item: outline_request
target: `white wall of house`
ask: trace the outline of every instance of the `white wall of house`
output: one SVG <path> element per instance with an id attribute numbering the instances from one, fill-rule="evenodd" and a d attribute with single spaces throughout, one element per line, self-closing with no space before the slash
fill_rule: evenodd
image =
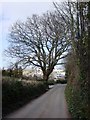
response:
<path id="1" fill-rule="evenodd" d="M 42 78 L 43 76 L 42 70 L 39 68 L 35 68 L 37 69 L 31 69 L 25 70 L 23 71 L 23 75 L 28 76 L 26 77 L 32 76 L 32 77 L 36 76 Z M 62 70 L 58 69 L 54 69 L 49 78 L 52 79 L 56 80 L 60 78 L 63 78 L 63 80 L 65 76 L 65 72 Z"/>
<path id="2" fill-rule="evenodd" d="M 42 77 L 43 75 L 41 70 L 36 68 L 37 69 L 28 69 L 27 71 L 27 69 L 23 71 L 23 75 L 29 77 L 30 76 L 35 77 L 33 76 Z"/>
<path id="3" fill-rule="evenodd" d="M 65 77 L 65 72 L 62 70 L 58 69 L 54 69 L 53 73 L 54 75 L 54 79 L 56 80 L 60 78 L 64 79 Z"/>

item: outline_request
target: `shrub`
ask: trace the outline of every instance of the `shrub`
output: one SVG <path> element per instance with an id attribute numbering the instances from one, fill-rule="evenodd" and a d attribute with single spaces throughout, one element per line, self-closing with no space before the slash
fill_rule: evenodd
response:
<path id="1" fill-rule="evenodd" d="M 3 117 L 6 113 L 7 114 L 13 110 L 14 110 L 21 106 L 27 102 L 28 102 L 34 98 L 40 95 L 46 91 L 46 85 L 42 82 L 31 82 L 33 83 L 26 82 L 26 83 L 21 81 L 15 80 L 9 80 L 8 78 L 8 80 L 4 78 L 2 82 L 2 109 Z"/>
<path id="2" fill-rule="evenodd" d="M 83 76 L 84 73 L 82 72 L 81 74 L 81 70 L 78 65 L 78 60 L 76 56 L 77 55 L 71 54 L 68 59 L 67 61 L 66 72 L 67 72 L 66 77 L 68 81 L 65 92 L 66 96 L 66 98 L 68 105 L 69 110 L 73 118 L 78 119 L 83 119 L 87 120 L 88 118 L 88 89 L 85 76 Z"/>
<path id="3" fill-rule="evenodd" d="M 73 118 L 80 119 L 82 120 L 83 119 L 87 120 L 87 106 L 88 102 L 87 104 L 87 97 L 84 96 L 86 99 L 82 99 L 81 90 L 79 89 L 75 86 L 74 87 L 70 85 L 67 85 L 65 92 L 66 96 L 66 98 L 68 105 L 69 110 L 72 115 Z"/>
<path id="4" fill-rule="evenodd" d="M 67 83 L 67 80 L 60 80 L 62 79 L 58 80 L 57 79 L 56 83 L 65 84 Z"/>
<path id="5" fill-rule="evenodd" d="M 53 80 L 48 80 L 48 85 L 54 85 L 55 83 L 55 81 Z"/>

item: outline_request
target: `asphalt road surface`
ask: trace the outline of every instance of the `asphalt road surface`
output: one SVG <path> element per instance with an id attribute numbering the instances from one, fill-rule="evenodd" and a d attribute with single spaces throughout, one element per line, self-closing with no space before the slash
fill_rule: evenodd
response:
<path id="1" fill-rule="evenodd" d="M 68 111 L 66 102 L 64 94 L 64 92 L 66 85 L 64 84 L 58 84 L 56 85 L 51 89 L 41 96 L 29 103 L 25 106 L 21 108 L 15 112 L 7 116 L 7 118 L 70 118 L 70 115 Z"/>

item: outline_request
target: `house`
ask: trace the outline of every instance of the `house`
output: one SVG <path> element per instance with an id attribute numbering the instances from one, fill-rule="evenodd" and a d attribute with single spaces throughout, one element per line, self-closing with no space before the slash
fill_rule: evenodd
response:
<path id="1" fill-rule="evenodd" d="M 43 74 L 41 69 L 39 68 L 34 68 L 32 69 L 27 69 L 23 71 L 23 75 L 29 77 L 43 78 Z M 49 78 L 50 80 L 54 80 L 52 79 L 57 80 L 61 78 L 64 79 L 65 75 L 65 74 L 64 70 L 56 69 L 54 69 Z"/>
<path id="2" fill-rule="evenodd" d="M 66 78 L 65 77 L 65 73 L 64 70 L 56 69 L 54 69 L 52 74 L 54 74 L 54 79 L 55 81 L 61 78 L 62 79 Z"/>
<path id="3" fill-rule="evenodd" d="M 39 68 L 34 68 L 32 69 L 27 69 L 23 70 L 23 76 L 30 77 L 42 78 L 43 75 L 41 69 Z"/>

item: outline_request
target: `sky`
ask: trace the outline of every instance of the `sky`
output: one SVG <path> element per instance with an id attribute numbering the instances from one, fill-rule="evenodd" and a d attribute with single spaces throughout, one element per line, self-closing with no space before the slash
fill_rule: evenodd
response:
<path id="1" fill-rule="evenodd" d="M 1 25 L 0 30 L 0 58 L 3 58 L 1 59 L 0 60 L 0 68 L 4 67 L 8 67 L 10 59 L 5 57 L 4 52 L 5 49 L 7 49 L 9 43 L 8 42 L 8 37 L 11 25 L 17 21 L 18 20 L 25 21 L 27 17 L 31 17 L 34 14 L 42 15 L 44 13 L 49 10 L 53 10 L 54 7 L 53 6 L 52 2 L 12 2 L 14 3 L 8 2 L 7 3 L 5 2 L 3 3 L 1 3 L 0 6 L 0 27 Z"/>
<path id="2" fill-rule="evenodd" d="M 55 9 L 53 5 L 52 0 L 48 0 L 51 2 L 38 2 L 40 1 L 36 2 L 35 1 L 35 0 L 34 1 L 34 2 L 1 2 L 0 5 L 0 27 L 1 25 L 0 30 L 0 58 L 3 58 L 1 59 L 0 60 L 0 68 L 4 68 L 3 67 L 7 68 L 10 64 L 9 64 L 11 60 L 10 58 L 6 58 L 4 54 L 4 50 L 7 49 L 8 45 L 9 45 L 8 41 L 9 37 L 8 37 L 11 25 L 17 21 L 18 20 L 25 21 L 27 17 L 31 17 L 34 13 L 35 14 L 41 15 L 47 11 L 53 11 L 53 9 Z"/>

